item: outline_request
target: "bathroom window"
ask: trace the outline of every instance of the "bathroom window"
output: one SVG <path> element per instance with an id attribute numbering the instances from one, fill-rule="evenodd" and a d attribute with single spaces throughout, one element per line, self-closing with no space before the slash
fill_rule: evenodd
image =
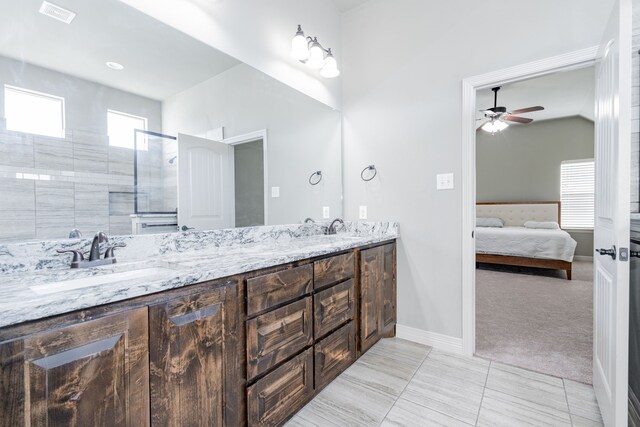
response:
<path id="1" fill-rule="evenodd" d="M 583 160 L 563 161 L 561 164 L 561 210 L 562 228 L 571 229 L 594 229 L 595 172 L 594 159 Z"/>
<path id="2" fill-rule="evenodd" d="M 137 147 L 138 150 L 147 150 L 147 141 L 145 135 L 139 136 L 136 145 L 134 140 L 135 136 L 141 134 L 134 134 L 134 130 L 147 130 L 147 120 L 146 118 L 112 110 L 108 110 L 107 115 L 109 144 L 112 146 L 133 149 Z"/>
<path id="3" fill-rule="evenodd" d="M 65 113 L 64 98 L 52 95 L 29 90 L 27 89 L 5 85 L 4 88 L 4 105 L 7 130 L 48 136 L 60 138 L 65 138 Z"/>

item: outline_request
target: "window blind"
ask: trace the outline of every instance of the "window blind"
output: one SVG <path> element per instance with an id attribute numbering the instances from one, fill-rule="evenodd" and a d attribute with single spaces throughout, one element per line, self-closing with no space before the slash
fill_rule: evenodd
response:
<path id="1" fill-rule="evenodd" d="M 593 229 L 594 225 L 594 214 L 595 168 L 593 159 L 583 160 L 565 161 L 561 163 L 561 219 L 563 228 L 572 229 Z"/>

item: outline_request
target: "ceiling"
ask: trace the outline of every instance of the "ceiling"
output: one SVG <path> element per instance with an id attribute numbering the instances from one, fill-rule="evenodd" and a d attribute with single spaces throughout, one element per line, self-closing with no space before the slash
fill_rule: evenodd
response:
<path id="1" fill-rule="evenodd" d="M 539 105 L 545 107 L 544 111 L 522 114 L 523 117 L 528 117 L 538 121 L 573 116 L 580 116 L 593 121 L 594 117 L 595 89 L 594 66 L 582 69 L 555 73 L 545 76 L 506 85 L 503 85 L 498 95 L 498 105 L 507 107 L 507 111 Z M 493 107 L 493 93 L 490 88 L 477 92 L 477 110 Z M 478 118 L 483 117 L 480 112 Z"/>
<path id="2" fill-rule="evenodd" d="M 354 8 L 355 8 L 368 1 L 369 0 L 333 0 L 339 10 L 344 13 Z"/>
<path id="3" fill-rule="evenodd" d="M 73 22 L 68 25 L 38 13 L 42 0 L 1 0 L 3 12 L 0 16 L 0 55 L 9 57 L 154 99 L 161 100 L 195 85 L 238 64 L 237 60 L 166 25 L 116 0 L 89 1 L 85 0 L 51 0 L 55 4 L 77 13 Z M 108 61 L 118 62 L 126 67 L 121 71 L 110 70 L 104 63 Z"/>

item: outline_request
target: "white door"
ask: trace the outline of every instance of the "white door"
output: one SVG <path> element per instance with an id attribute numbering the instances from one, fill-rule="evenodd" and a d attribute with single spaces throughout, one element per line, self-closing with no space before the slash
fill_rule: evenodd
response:
<path id="1" fill-rule="evenodd" d="M 185 228 L 203 230 L 230 228 L 234 226 L 234 184 L 232 163 L 233 159 L 233 147 L 220 142 L 183 134 L 178 134 L 178 224 L 181 229 Z"/>
<path id="2" fill-rule="evenodd" d="M 604 421 L 606 426 L 627 426 L 627 421 L 629 270 L 629 263 L 620 248 L 629 248 L 630 210 L 630 146 L 631 130 L 630 126 L 631 54 L 631 0 L 616 0 L 612 14 L 599 53 L 599 59 L 596 69 L 596 100 L 595 143 L 596 178 L 595 221 L 594 239 L 596 248 L 599 252 L 594 255 L 594 321 L 593 384 Z M 611 250 L 615 257 L 604 252 L 603 250 Z"/>

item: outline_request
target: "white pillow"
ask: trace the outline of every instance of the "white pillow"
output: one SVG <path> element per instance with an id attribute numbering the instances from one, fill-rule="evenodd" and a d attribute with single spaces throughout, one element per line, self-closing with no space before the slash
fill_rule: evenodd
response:
<path id="1" fill-rule="evenodd" d="M 504 225 L 504 221 L 500 218 L 489 218 L 477 217 L 476 220 L 476 227 L 485 227 L 502 228 Z"/>
<path id="2" fill-rule="evenodd" d="M 560 225 L 556 222 L 550 221 L 545 222 L 533 221 L 527 221 L 524 223 L 524 227 L 534 229 L 560 229 Z"/>

